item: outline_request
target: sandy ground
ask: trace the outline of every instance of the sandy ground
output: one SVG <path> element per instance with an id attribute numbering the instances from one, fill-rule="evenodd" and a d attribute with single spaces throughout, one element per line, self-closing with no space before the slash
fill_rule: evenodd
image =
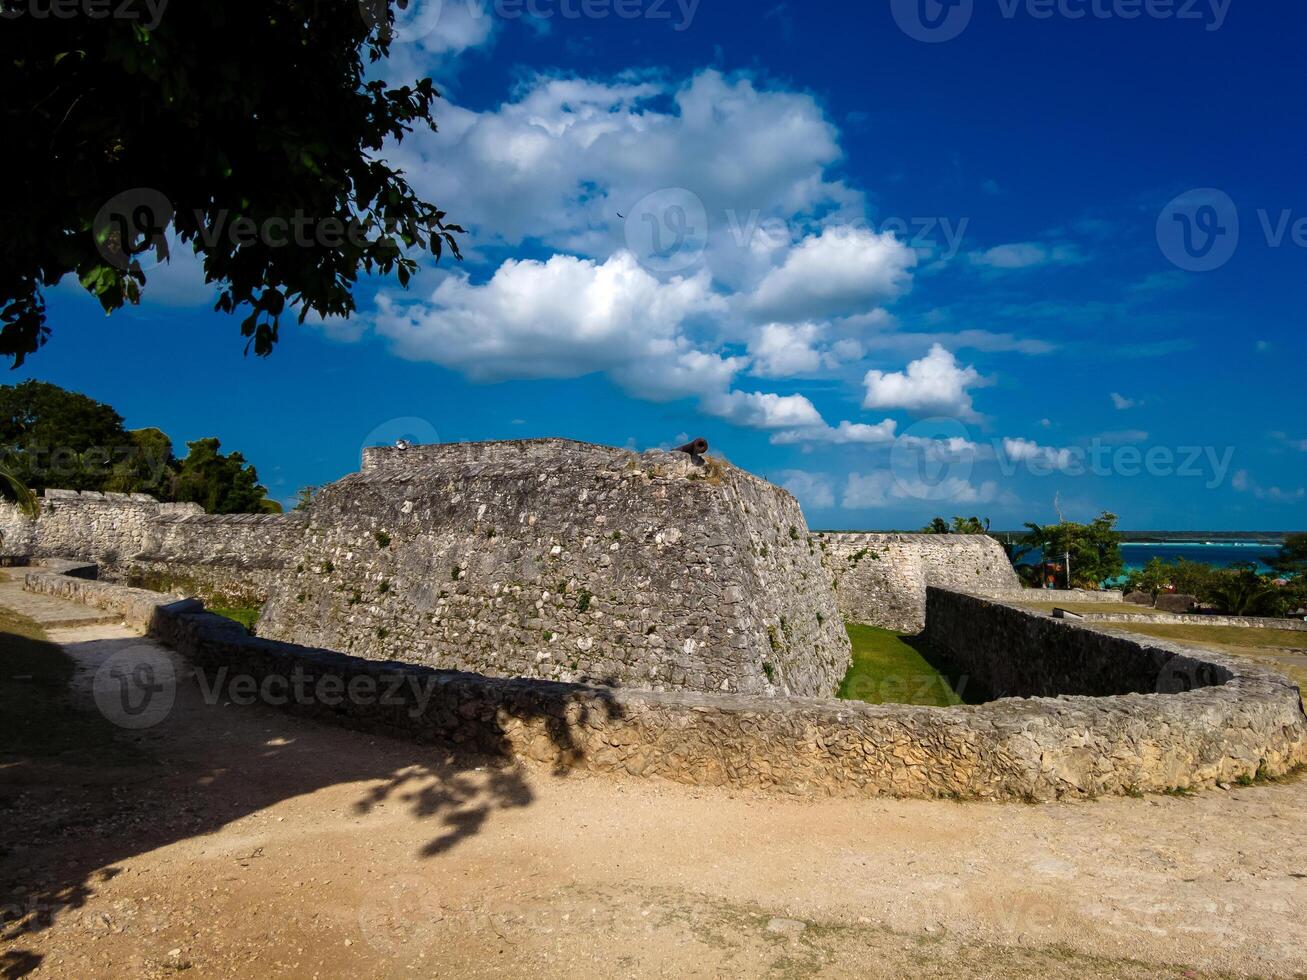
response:
<path id="1" fill-rule="evenodd" d="M 265 708 L 204 703 L 197 684 L 187 679 L 167 720 L 141 733 L 124 732 L 140 749 L 139 761 L 111 769 L 68 762 L 18 760 L 0 767 L 0 936 L 0 977 L 283 977 L 494 976 L 573 977 L 1102 976 L 1305 975 L 1307 969 L 1307 782 L 1240 788 L 1187 798 L 1163 797 L 1035 806 L 906 801 L 807 800 L 705 791 L 655 782 L 572 775 L 453 759 L 442 751 L 323 726 Z M 85 681 L 106 656 L 143 643 L 119 625 L 94 623 L 49 631 L 86 668 Z"/>

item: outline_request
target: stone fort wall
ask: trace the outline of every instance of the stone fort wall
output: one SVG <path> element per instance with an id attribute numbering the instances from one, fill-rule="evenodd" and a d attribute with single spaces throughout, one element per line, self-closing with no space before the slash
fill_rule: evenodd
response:
<path id="1" fill-rule="evenodd" d="M 302 515 L 207 515 L 199 505 L 161 503 L 149 495 L 46 490 L 39 518 L 32 520 L 8 502 L 0 502 L 0 553 L 11 562 L 17 559 L 72 558 L 95 562 L 108 579 L 148 582 L 152 587 L 190 592 L 209 598 L 221 597 L 224 602 L 263 602 L 300 542 L 305 524 Z"/>
<path id="2" fill-rule="evenodd" d="M 723 462 L 676 453 L 643 453 L 554 439 L 367 450 L 362 470 L 325 488 L 316 496 L 293 570 L 280 581 L 258 625 L 259 635 L 333 649 L 374 660 L 394 660 L 485 674 L 649 688 L 777 695 L 833 696 L 850 663 L 850 646 L 827 578 L 797 502 L 786 492 Z"/>
<path id="3" fill-rule="evenodd" d="M 847 621 L 912 633 L 920 632 L 925 627 L 927 588 L 932 586 L 986 595 L 1010 595 L 1018 593 L 1022 586 L 999 541 L 987 535 L 951 535 L 887 533 L 840 533 L 824 532 L 813 535 L 834 586 L 841 614 Z"/>
<path id="4" fill-rule="evenodd" d="M 1253 663 L 1150 638 L 1074 625 L 984 599 L 931 588 L 930 628 L 993 687 L 1046 694 L 950 708 L 877 705 L 821 699 L 607 688 L 530 679 L 507 679 L 355 657 L 251 636 L 230 621 L 158 594 L 44 572 L 28 572 L 25 588 L 117 611 L 171 646 L 221 685 L 239 678 L 301 678 L 305 696 L 279 700 L 280 707 L 321 720 L 494 758 L 546 764 L 554 768 L 661 778 L 684 783 L 818 795 L 977 798 L 1034 801 L 1195 788 L 1285 773 L 1307 762 L 1307 724 L 1298 690 L 1290 681 Z"/>

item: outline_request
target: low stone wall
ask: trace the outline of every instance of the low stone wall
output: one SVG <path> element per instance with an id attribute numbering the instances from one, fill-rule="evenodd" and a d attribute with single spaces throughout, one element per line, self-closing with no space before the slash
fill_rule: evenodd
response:
<path id="1" fill-rule="evenodd" d="M 1212 614 L 1133 613 L 1106 612 L 1076 613 L 1079 619 L 1090 622 L 1188 624 L 1211 626 L 1228 626 L 1253 629 L 1263 629 L 1307 632 L 1307 621 L 1277 618 L 1233 616 Z"/>
<path id="2" fill-rule="evenodd" d="M 0 551 L 13 562 L 56 558 L 73 558 L 98 564 L 104 578 L 166 590 L 181 590 L 207 598 L 217 596 L 230 603 L 258 603 L 266 600 L 276 578 L 285 570 L 291 552 L 298 549 L 306 524 L 302 514 L 270 515 L 206 515 L 199 505 L 162 503 L 149 495 L 46 490 L 39 518 L 32 520 L 8 502 L 0 502 Z"/>
<path id="3" fill-rule="evenodd" d="M 1125 602 L 1123 592 L 1119 590 L 1100 590 L 1094 591 L 1079 589 L 1066 590 L 1056 589 L 1021 588 L 1013 590 L 999 590 L 982 593 L 991 597 L 1009 601 L 1040 603 L 1073 603 L 1077 604 L 1092 603 L 1121 603 Z M 959 589 L 957 590 L 976 594 L 976 590 Z"/>
<path id="4" fill-rule="evenodd" d="M 825 568 L 834 586 L 840 611 L 844 620 L 913 634 L 925 627 L 926 587 L 935 586 L 982 594 L 1019 593 L 1019 580 L 999 541 L 987 535 L 937 535 L 931 534 L 822 532 L 812 535 L 820 548 Z"/>
<path id="5" fill-rule="evenodd" d="M 1307 730 L 1298 691 L 1287 679 L 1246 663 L 1122 634 L 1098 633 L 973 597 L 931 589 L 932 632 L 957 634 L 953 647 L 975 647 L 970 669 L 990 671 L 1017 689 L 1163 690 L 1104 697 L 1034 698 L 944 709 L 795 698 L 643 691 L 492 677 L 360 658 L 253 637 L 235 623 L 201 611 L 197 605 L 104 583 L 34 571 L 26 576 L 26 588 L 121 611 L 222 683 L 244 674 L 259 682 L 300 677 L 306 696 L 288 699 L 288 710 L 357 728 L 507 759 L 529 759 L 555 767 L 665 778 L 684 783 L 811 794 L 1039 800 L 1198 786 L 1262 774 L 1276 775 L 1307 761 Z M 381 699 L 340 696 L 355 689 L 386 693 Z M 1018 671 L 1004 665 L 1005 651 L 1024 660 Z"/>

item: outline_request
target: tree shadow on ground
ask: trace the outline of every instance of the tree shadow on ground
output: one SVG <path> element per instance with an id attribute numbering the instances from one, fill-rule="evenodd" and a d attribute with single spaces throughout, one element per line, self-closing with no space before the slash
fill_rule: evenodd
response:
<path id="1" fill-rule="evenodd" d="M 167 652 L 177 670 L 176 700 L 158 725 L 138 731 L 115 729 L 112 735 L 42 753 L 0 754 L 0 822 L 7 830 L 0 844 L 0 940 L 11 942 L 47 929 L 58 916 L 83 907 L 101 882 L 111 879 L 130 858 L 186 839 L 203 836 L 279 802 L 343 783 L 373 782 L 352 807 L 355 814 L 366 814 L 387 801 L 400 800 L 413 820 L 434 824 L 432 837 L 413 858 L 436 858 L 480 831 L 497 811 L 528 806 L 534 801 L 524 768 L 513 759 L 505 724 L 510 716 L 539 722 L 535 727 L 549 743 L 549 751 L 560 774 L 584 759 L 584 750 L 573 729 L 597 711 L 611 717 L 621 709 L 605 691 L 568 713 L 524 708 L 531 699 L 517 699 L 509 710 L 485 711 L 469 722 L 476 734 L 467 746 L 425 744 L 325 723 L 261 704 L 237 705 L 207 689 L 183 658 Z M 110 657 L 148 642 L 135 637 L 70 643 L 65 648 L 78 665 L 69 696 L 78 710 L 96 712 L 88 681 Z M 20 977 L 40 966 L 40 953 L 14 948 L 4 953 L 1 977 Z M 0 671 L 3 675 L 6 634 L 0 633 Z M 564 702 L 569 688 L 554 684 Z"/>

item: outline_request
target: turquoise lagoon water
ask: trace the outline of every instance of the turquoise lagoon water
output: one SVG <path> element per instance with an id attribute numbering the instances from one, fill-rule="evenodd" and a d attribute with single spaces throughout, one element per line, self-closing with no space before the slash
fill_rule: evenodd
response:
<path id="1" fill-rule="evenodd" d="M 1159 558 L 1166 562 L 1174 562 L 1181 558 L 1221 567 L 1229 567 L 1239 563 L 1255 562 L 1262 573 L 1271 572 L 1266 562 L 1279 553 L 1278 545 L 1255 541 L 1183 542 L 1171 542 L 1153 543 L 1143 542 L 1122 544 L 1122 554 L 1128 570 L 1142 569 L 1152 558 Z"/>
<path id="2" fill-rule="evenodd" d="M 1225 541 L 1215 542 L 1193 541 L 1171 541 L 1167 542 L 1127 542 L 1122 544 L 1122 553 L 1127 571 L 1143 569 L 1152 558 L 1159 558 L 1165 562 L 1172 563 L 1180 559 L 1222 567 L 1229 567 L 1241 563 L 1254 562 L 1262 574 L 1271 572 L 1266 561 L 1279 553 L 1279 546 L 1262 541 Z M 1035 564 L 1041 559 L 1037 549 L 1022 557 L 1021 562 Z"/>

